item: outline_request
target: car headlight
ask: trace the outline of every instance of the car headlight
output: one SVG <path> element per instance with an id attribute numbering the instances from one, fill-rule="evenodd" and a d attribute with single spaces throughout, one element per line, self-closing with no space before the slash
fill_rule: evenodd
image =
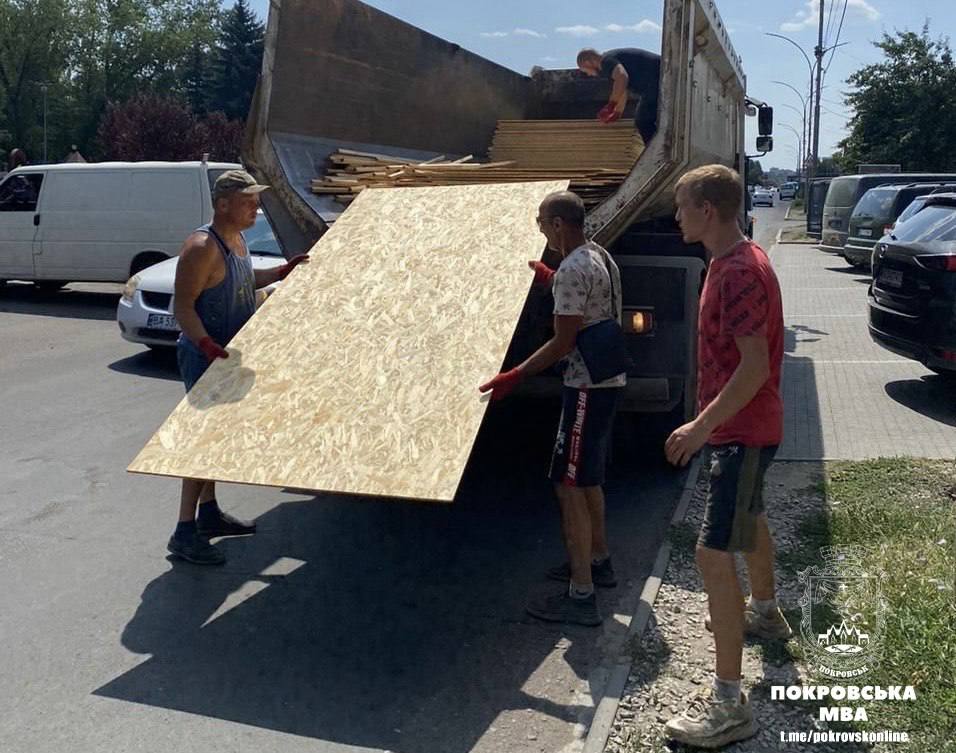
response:
<path id="1" fill-rule="evenodd" d="M 133 298 L 141 280 L 140 276 L 138 274 L 132 276 L 127 282 L 123 290 L 121 298 L 124 301 L 128 303 L 132 303 Z"/>

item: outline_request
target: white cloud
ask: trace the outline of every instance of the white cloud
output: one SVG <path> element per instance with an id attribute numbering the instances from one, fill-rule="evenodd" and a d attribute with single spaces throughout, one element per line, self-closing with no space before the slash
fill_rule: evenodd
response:
<path id="1" fill-rule="evenodd" d="M 557 33 L 580 37 L 592 36 L 598 33 L 600 30 L 595 27 L 587 25 L 576 25 L 574 26 L 569 26 L 557 27 L 555 30 Z"/>
<path id="2" fill-rule="evenodd" d="M 550 63 L 554 63 L 559 61 L 559 58 L 552 56 L 545 56 L 541 58 L 540 57 L 541 62 Z"/>
<path id="3" fill-rule="evenodd" d="M 505 31 L 481 32 L 479 36 L 486 38 L 503 38 L 511 36 L 524 36 L 536 38 L 546 38 L 546 35 L 535 30 L 524 28 L 516 28 L 510 32 Z"/>
<path id="4" fill-rule="evenodd" d="M 629 31 L 639 33 L 661 32 L 661 26 L 658 24 L 648 19 L 644 19 L 635 24 L 625 25 L 614 23 L 608 24 L 604 27 L 606 31 L 617 33 Z"/>
<path id="5" fill-rule="evenodd" d="M 807 0 L 804 8 L 798 10 L 794 18 L 781 24 L 780 31 L 793 32 L 817 27 L 819 20 L 819 13 L 820 7 L 819 0 Z M 875 22 L 881 18 L 881 13 L 872 5 L 865 0 L 847 0 L 847 15 L 850 16 L 851 12 L 855 15 L 871 22 Z"/>

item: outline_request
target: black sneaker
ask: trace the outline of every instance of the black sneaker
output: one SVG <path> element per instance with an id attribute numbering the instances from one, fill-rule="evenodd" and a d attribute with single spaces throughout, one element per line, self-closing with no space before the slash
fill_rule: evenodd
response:
<path id="1" fill-rule="evenodd" d="M 200 535 L 209 538 L 227 536 L 236 536 L 254 534 L 256 530 L 256 523 L 239 520 L 228 513 L 220 511 L 216 517 L 200 515 L 197 521 L 197 529 Z"/>
<path id="2" fill-rule="evenodd" d="M 592 581 L 595 586 L 605 588 L 611 588 L 616 587 L 617 583 L 616 576 L 609 556 L 606 560 L 599 565 L 591 564 L 591 571 Z M 555 580 L 562 581 L 566 583 L 570 582 L 571 572 L 570 563 L 566 562 L 561 565 L 547 570 L 547 578 Z"/>
<path id="3" fill-rule="evenodd" d="M 222 551 L 210 543 L 208 539 L 198 533 L 187 537 L 172 536 L 167 545 L 167 550 L 172 554 L 191 563 L 206 565 L 219 565 L 225 562 L 226 558 Z"/>
<path id="4" fill-rule="evenodd" d="M 526 610 L 530 615 L 545 621 L 584 625 L 589 626 L 599 626 L 602 622 L 602 617 L 597 606 L 596 596 L 593 592 L 589 597 L 581 599 L 571 597 L 567 590 L 563 590 L 561 593 L 532 602 L 527 605 Z"/>

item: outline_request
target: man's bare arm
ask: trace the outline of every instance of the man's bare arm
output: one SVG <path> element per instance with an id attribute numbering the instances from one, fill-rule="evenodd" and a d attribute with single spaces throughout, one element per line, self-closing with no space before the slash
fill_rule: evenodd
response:
<path id="1" fill-rule="evenodd" d="M 541 372 L 553 365 L 569 354 L 574 349 L 578 333 L 583 325 L 583 316 L 554 315 L 554 334 L 551 339 L 540 348 L 519 367 L 526 376 L 531 376 Z"/>
<path id="2" fill-rule="evenodd" d="M 610 97 L 609 104 L 614 104 L 616 112 L 622 113 L 626 106 L 627 102 L 627 89 L 629 81 L 629 77 L 625 68 L 620 63 L 612 70 L 612 77 L 613 85 Z"/>
<path id="3" fill-rule="evenodd" d="M 177 266 L 174 290 L 174 314 L 184 334 L 196 345 L 204 338 L 209 336 L 202 323 L 195 309 L 196 300 L 209 283 L 219 253 L 214 241 L 206 234 L 197 233 L 190 236 L 183 246 Z"/>

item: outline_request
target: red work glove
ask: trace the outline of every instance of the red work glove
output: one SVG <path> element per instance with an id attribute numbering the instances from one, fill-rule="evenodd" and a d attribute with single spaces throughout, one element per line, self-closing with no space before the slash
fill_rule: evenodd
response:
<path id="1" fill-rule="evenodd" d="M 603 123 L 609 124 L 617 120 L 621 117 L 621 113 L 617 111 L 617 104 L 613 102 L 610 102 L 600 110 L 597 116 Z"/>
<path id="2" fill-rule="evenodd" d="M 278 280 L 284 280 L 291 272 L 295 267 L 304 262 L 308 263 L 309 259 L 308 254 L 301 254 L 291 258 L 287 263 L 279 267 L 277 271 L 279 275 Z"/>
<path id="3" fill-rule="evenodd" d="M 211 364 L 217 358 L 229 358 L 228 352 L 220 346 L 210 337 L 206 336 L 199 341 L 198 346 Z"/>
<path id="4" fill-rule="evenodd" d="M 491 401 L 495 402 L 509 395 L 518 385 L 523 380 L 524 375 L 520 368 L 515 368 L 507 372 L 500 373 L 489 382 L 484 384 L 479 387 L 480 393 L 487 393 L 490 389 L 491 393 Z"/>
<path id="5" fill-rule="evenodd" d="M 534 271 L 534 277 L 533 284 L 542 286 L 551 284 L 555 271 L 550 268 L 542 262 L 533 260 L 528 262 L 528 266 Z"/>

